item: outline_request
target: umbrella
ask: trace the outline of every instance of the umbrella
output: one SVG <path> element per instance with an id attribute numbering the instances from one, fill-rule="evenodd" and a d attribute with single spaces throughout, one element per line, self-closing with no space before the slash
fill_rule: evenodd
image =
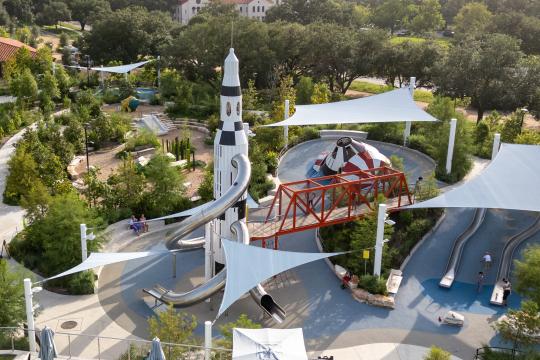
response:
<path id="1" fill-rule="evenodd" d="M 245 329 L 233 328 L 233 349 L 232 360 L 308 360 L 305 348 L 302 330 L 301 328 L 295 329 Z"/>
<path id="2" fill-rule="evenodd" d="M 47 326 L 41 331 L 40 338 L 40 345 L 39 358 L 42 360 L 50 360 L 54 359 L 57 355 L 55 346 L 54 341 L 54 334 L 53 330 Z"/>
<path id="3" fill-rule="evenodd" d="M 161 343 L 159 338 L 155 337 L 152 341 L 151 349 L 150 353 L 147 358 L 147 360 L 165 360 L 165 356 L 163 350 L 161 346 Z"/>

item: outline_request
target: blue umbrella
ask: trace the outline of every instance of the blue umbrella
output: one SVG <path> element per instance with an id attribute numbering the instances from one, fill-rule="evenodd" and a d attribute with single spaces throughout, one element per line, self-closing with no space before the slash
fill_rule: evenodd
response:
<path id="1" fill-rule="evenodd" d="M 53 330 L 46 326 L 41 332 L 40 337 L 40 345 L 39 358 L 42 360 L 51 360 L 55 358 L 57 354 L 54 342 L 54 334 Z"/>
<path id="2" fill-rule="evenodd" d="M 151 350 L 149 355 L 146 360 L 165 360 L 165 356 L 163 350 L 161 346 L 161 343 L 159 338 L 155 337 L 152 341 Z"/>

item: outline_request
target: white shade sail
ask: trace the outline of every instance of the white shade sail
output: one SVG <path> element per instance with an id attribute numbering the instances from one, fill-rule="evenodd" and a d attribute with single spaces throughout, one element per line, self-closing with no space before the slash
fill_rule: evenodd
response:
<path id="1" fill-rule="evenodd" d="M 142 66 L 151 61 L 152 60 L 147 60 L 149 61 L 144 61 L 136 63 L 116 66 L 104 67 L 91 67 L 90 70 L 112 73 L 117 73 L 122 74 L 127 73 L 137 68 Z M 77 65 L 75 66 L 70 66 L 68 65 L 67 67 L 83 70 L 87 69 L 86 67 Z"/>
<path id="2" fill-rule="evenodd" d="M 414 101 L 408 89 L 402 88 L 384 93 L 363 98 L 345 101 L 321 104 L 309 105 L 297 105 L 295 113 L 289 118 L 283 121 L 265 126 L 321 125 L 332 124 L 347 124 L 393 122 L 436 121 L 438 120 L 418 107 Z"/>
<path id="3" fill-rule="evenodd" d="M 270 328 L 260 329 L 249 329 L 233 328 L 233 347 L 232 360 L 259 360 L 263 359 L 278 360 L 308 360 L 304 343 L 303 332 L 301 328 L 285 329 L 274 329 Z"/>
<path id="4" fill-rule="evenodd" d="M 405 208 L 430 208 L 453 207 L 506 209 L 534 211 L 540 211 L 540 146 L 534 145 L 503 144 L 495 159 L 490 163 L 482 173 L 469 181 L 432 199 L 411 205 Z"/>
<path id="5" fill-rule="evenodd" d="M 89 257 L 84 262 L 64 272 L 46 279 L 43 282 L 69 275 L 99 267 L 116 263 L 152 256 L 164 255 L 170 253 L 169 251 L 146 251 L 142 252 L 133 252 L 111 253 L 91 253 Z"/>
<path id="6" fill-rule="evenodd" d="M 225 253 L 226 265 L 226 282 L 224 295 L 217 316 L 218 317 L 230 306 L 238 299 L 251 289 L 269 278 L 282 272 L 303 264 L 333 256 L 344 254 L 342 253 L 307 253 L 291 252 L 275 250 L 246 245 L 228 240 L 222 239 L 223 248 Z"/>

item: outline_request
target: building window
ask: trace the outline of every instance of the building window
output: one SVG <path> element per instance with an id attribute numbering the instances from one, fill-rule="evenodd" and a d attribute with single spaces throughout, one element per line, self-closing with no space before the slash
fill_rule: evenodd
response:
<path id="1" fill-rule="evenodd" d="M 196 0 L 196 4 L 200 4 L 201 2 L 201 0 Z"/>
<path id="2" fill-rule="evenodd" d="M 240 102 L 237 103 L 236 111 L 238 116 L 240 116 L 240 111 L 241 109 Z"/>
<path id="3" fill-rule="evenodd" d="M 242 12 L 242 7 L 240 5 L 239 10 L 241 14 Z"/>
<path id="4" fill-rule="evenodd" d="M 253 11 L 251 12 L 255 12 L 255 7 L 254 5 L 252 9 Z"/>
<path id="5" fill-rule="evenodd" d="M 230 116 L 232 111 L 230 102 L 227 102 L 226 107 L 226 112 L 227 116 Z"/>
<path id="6" fill-rule="evenodd" d="M 195 13 L 196 8 L 194 7 L 192 7 L 192 14 L 196 14 Z"/>
<path id="7" fill-rule="evenodd" d="M 260 6 L 257 6 L 257 12 L 260 12 Z"/>
<path id="8" fill-rule="evenodd" d="M 262 12 L 266 11 L 265 10 L 264 6 L 262 6 Z"/>

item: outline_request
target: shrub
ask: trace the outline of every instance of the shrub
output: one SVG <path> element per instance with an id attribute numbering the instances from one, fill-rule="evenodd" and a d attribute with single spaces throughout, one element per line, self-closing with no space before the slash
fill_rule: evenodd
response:
<path id="1" fill-rule="evenodd" d="M 435 346 L 432 346 L 429 353 L 424 357 L 424 360 L 450 360 L 450 358 L 451 354 L 447 352 L 442 349 Z"/>
<path id="2" fill-rule="evenodd" d="M 93 271 L 86 271 L 84 272 L 77 273 L 67 278 L 65 286 L 69 293 L 73 295 L 77 295 L 94 294 L 94 285 L 95 277 Z"/>
<path id="3" fill-rule="evenodd" d="M 377 294 L 386 295 L 387 293 L 386 284 L 386 280 L 377 276 L 371 275 L 364 275 L 360 277 L 358 286 L 373 294 Z"/>
<path id="4" fill-rule="evenodd" d="M 134 136 L 128 139 L 126 143 L 125 150 L 129 152 L 134 150 L 139 147 L 145 146 L 148 147 L 159 147 L 160 143 L 156 135 L 152 132 L 148 130 L 141 130 Z"/>

